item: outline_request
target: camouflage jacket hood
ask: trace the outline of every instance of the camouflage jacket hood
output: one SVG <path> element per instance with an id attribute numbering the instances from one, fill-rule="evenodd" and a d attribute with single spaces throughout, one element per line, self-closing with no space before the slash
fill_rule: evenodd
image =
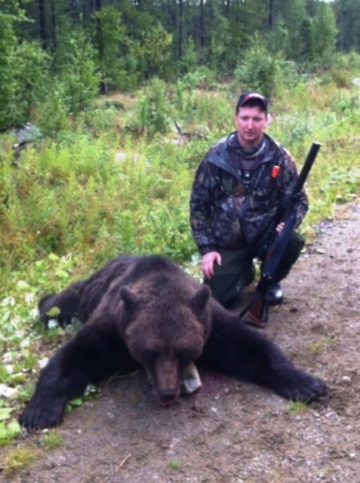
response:
<path id="1" fill-rule="evenodd" d="M 274 220 L 280 202 L 290 193 L 296 182 L 298 176 L 295 164 L 289 153 L 268 135 L 264 135 L 263 143 L 255 153 L 248 154 L 241 150 L 235 131 L 212 147 L 198 167 L 193 186 L 190 204 L 191 225 L 193 236 L 202 254 L 221 248 L 233 249 L 246 247 L 257 243 L 269 228 Z M 297 205 L 297 227 L 301 222 L 308 208 L 306 193 L 301 193 Z M 273 177 L 273 167 L 278 166 L 279 176 Z"/>

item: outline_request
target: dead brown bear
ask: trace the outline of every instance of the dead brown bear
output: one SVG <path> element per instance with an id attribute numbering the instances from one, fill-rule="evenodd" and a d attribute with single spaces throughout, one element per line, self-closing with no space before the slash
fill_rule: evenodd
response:
<path id="1" fill-rule="evenodd" d="M 275 345 L 258 332 L 242 324 L 237 316 L 226 310 L 211 297 L 208 288 L 196 281 L 175 264 L 161 256 L 136 257 L 124 256 L 114 260 L 88 279 L 72 285 L 59 294 L 47 297 L 39 303 L 40 316 L 46 320 L 50 308 L 56 306 L 60 309 L 58 320 L 62 325 L 70 323 L 73 316 L 79 318 L 84 324 L 73 339 L 60 348 L 41 373 L 34 395 L 20 417 L 20 423 L 30 429 L 51 427 L 61 423 L 66 402 L 83 394 L 88 383 L 95 383 L 119 371 L 128 371 L 141 365 L 152 375 L 156 394 L 161 402 L 167 404 L 178 397 L 184 369 L 194 360 L 200 366 L 204 364 L 240 378 L 268 387 L 285 398 L 310 402 L 325 394 L 327 389 L 322 381 L 296 368 Z"/>

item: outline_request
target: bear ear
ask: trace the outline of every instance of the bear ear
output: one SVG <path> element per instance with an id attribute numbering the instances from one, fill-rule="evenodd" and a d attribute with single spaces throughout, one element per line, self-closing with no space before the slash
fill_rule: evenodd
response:
<path id="1" fill-rule="evenodd" d="M 124 303 L 125 310 L 128 316 L 129 315 L 130 315 L 135 311 L 139 304 L 139 298 L 136 294 L 126 287 L 123 287 L 120 292 L 122 298 Z"/>
<path id="2" fill-rule="evenodd" d="M 191 297 L 190 301 L 190 305 L 192 309 L 195 313 L 199 313 L 203 311 L 210 297 L 211 293 L 209 287 L 208 287 L 204 285 Z"/>

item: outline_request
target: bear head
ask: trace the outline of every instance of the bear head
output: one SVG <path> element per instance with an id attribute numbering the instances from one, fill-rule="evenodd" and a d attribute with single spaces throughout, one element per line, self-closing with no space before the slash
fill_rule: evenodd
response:
<path id="1" fill-rule="evenodd" d="M 182 287 L 170 283 L 158 291 L 134 287 L 123 287 L 120 291 L 123 304 L 123 316 L 119 319 L 118 330 L 132 357 L 146 369 L 154 384 L 155 392 L 162 405 L 167 406 L 173 403 L 179 395 L 184 371 L 190 363 L 199 358 L 210 333 L 211 327 L 210 291 L 208 287 L 198 284 L 191 290 L 186 290 Z"/>

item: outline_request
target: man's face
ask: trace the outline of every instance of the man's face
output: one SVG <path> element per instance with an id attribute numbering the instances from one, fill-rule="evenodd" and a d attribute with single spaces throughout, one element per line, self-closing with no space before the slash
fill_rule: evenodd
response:
<path id="1" fill-rule="evenodd" d="M 235 118 L 235 123 L 237 128 L 240 144 L 245 148 L 252 148 L 256 146 L 260 143 L 264 131 L 267 125 L 267 114 L 258 107 L 257 106 L 249 107 L 245 106 L 240 108 Z"/>

